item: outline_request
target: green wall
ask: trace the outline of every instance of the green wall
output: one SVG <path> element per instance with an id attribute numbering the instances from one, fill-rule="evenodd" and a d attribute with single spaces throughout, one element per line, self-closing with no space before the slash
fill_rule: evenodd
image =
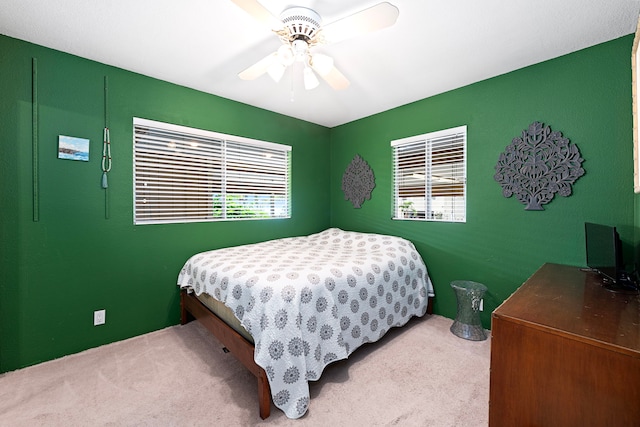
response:
<path id="1" fill-rule="evenodd" d="M 400 235 L 411 239 L 423 256 L 436 289 L 435 311 L 443 315 L 454 318 L 456 311 L 455 297 L 449 285 L 452 280 L 465 279 L 481 282 L 489 287 L 482 316 L 485 327 L 490 326 L 490 312 L 506 298 L 546 261 L 585 266 L 583 225 L 585 221 L 616 225 L 621 233 L 627 259 L 632 264 L 635 220 L 634 215 L 631 75 L 630 56 L 633 36 L 622 38 L 391 110 L 331 129 L 331 225 L 347 229 Z M 467 222 L 462 223 L 391 221 L 391 140 L 461 125 L 468 125 L 468 165 Z M 575 183 L 572 196 L 565 198 L 558 195 L 540 212 L 527 211 L 514 197 L 508 199 L 502 196 L 500 186 L 493 178 L 498 157 L 505 147 L 534 121 L 540 121 L 559 131 L 580 149 L 586 174 Z M 377 181 L 371 199 L 355 210 L 340 189 L 342 174 L 356 153 L 361 155 L 373 169 Z"/>
<path id="2" fill-rule="evenodd" d="M 196 251 L 316 232 L 329 227 L 329 129 L 277 114 L 6 37 L 0 36 L 0 198 L 3 207 L 0 229 L 0 373 L 176 324 L 179 320 L 179 298 L 176 279 L 183 262 Z M 133 226 L 132 125 L 133 116 L 292 145 L 292 219 L 281 220 Z M 38 221 L 34 221 L 32 134 L 32 58 L 37 58 L 38 137 Z M 58 134 L 90 138 L 90 162 L 57 159 Z M 107 192 L 101 188 L 102 135 L 105 117 L 105 75 L 108 81 L 108 107 L 112 146 L 113 164 Z M 93 310 L 106 309 L 106 325 L 93 327 Z"/>
<path id="3" fill-rule="evenodd" d="M 179 316 L 176 277 L 184 261 L 197 251 L 319 231 L 329 226 L 353 230 L 400 235 L 411 239 L 424 257 L 436 288 L 436 313 L 455 317 L 455 298 L 449 286 L 451 279 L 478 280 L 489 287 L 482 320 L 489 327 L 489 314 L 544 262 L 584 265 L 583 222 L 592 221 L 619 226 L 628 260 L 632 258 L 639 233 L 635 211 L 640 199 L 633 192 L 633 162 L 630 55 L 632 35 L 330 129 L 6 37 L 0 36 L 0 198 L 2 205 L 0 227 L 0 373 L 176 324 Z M 134 116 L 293 145 L 293 217 L 288 220 L 133 226 L 132 120 Z M 468 125 L 468 203 L 466 224 L 391 221 L 391 140 L 461 125 Z M 515 198 L 505 199 L 492 175 L 500 152 L 533 121 L 544 122 L 579 146 L 587 173 L 574 184 L 572 197 L 557 197 L 540 212 L 527 212 Z M 377 179 L 372 198 L 356 210 L 341 192 L 342 173 L 357 153 L 372 166 Z M 38 129 L 38 221 L 34 221 L 32 134 L 32 58 L 37 58 Z M 100 187 L 105 75 L 108 79 L 108 104 L 113 160 L 107 192 Z M 61 134 L 91 139 L 89 163 L 56 159 L 57 137 Z M 106 308 L 107 325 L 93 327 L 93 310 Z"/>

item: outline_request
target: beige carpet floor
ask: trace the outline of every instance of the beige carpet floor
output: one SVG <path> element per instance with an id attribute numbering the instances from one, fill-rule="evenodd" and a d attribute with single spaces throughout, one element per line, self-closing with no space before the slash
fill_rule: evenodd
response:
<path id="1" fill-rule="evenodd" d="M 474 342 L 458 338 L 448 331 L 453 320 L 434 315 L 410 321 L 405 327 L 393 329 L 381 341 L 361 347 L 347 360 L 334 363 L 327 368 L 319 381 L 310 383 L 311 402 L 308 414 L 297 420 L 289 420 L 272 404 L 271 417 L 263 421 L 258 416 L 257 381 L 233 356 L 222 351 L 220 343 L 196 321 L 184 326 L 176 326 L 34 366 L 0 375 L 0 426 L 349 426 L 487 426 L 488 417 L 490 341 Z"/>

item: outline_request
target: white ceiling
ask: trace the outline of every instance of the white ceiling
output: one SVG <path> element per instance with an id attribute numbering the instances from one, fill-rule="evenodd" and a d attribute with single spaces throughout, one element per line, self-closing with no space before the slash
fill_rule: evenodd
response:
<path id="1" fill-rule="evenodd" d="M 335 91 L 322 81 L 318 88 L 306 92 L 302 87 L 299 74 L 288 71 L 277 85 L 266 74 L 253 81 L 240 80 L 236 74 L 275 50 L 281 45 L 277 37 L 229 0 L 0 0 L 0 33 L 93 60 L 329 127 L 335 126 L 629 34 L 635 31 L 640 5 L 640 0 L 390 0 L 400 11 L 396 24 L 390 28 L 332 45 L 318 46 L 315 51 L 333 56 L 336 65 L 352 83 L 347 90 Z M 326 24 L 376 4 L 381 0 L 260 0 L 276 17 L 289 6 L 304 6 L 316 10 Z"/>

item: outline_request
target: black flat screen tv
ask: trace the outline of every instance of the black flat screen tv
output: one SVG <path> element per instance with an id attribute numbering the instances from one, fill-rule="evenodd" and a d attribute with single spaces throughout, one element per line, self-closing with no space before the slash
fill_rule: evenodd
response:
<path id="1" fill-rule="evenodd" d="M 640 289 L 639 285 L 635 278 L 635 275 L 630 275 L 625 271 L 622 254 L 620 237 L 615 227 L 591 223 L 585 223 L 586 260 L 589 269 L 598 273 L 602 279 L 603 286 L 610 291 L 628 293 L 637 293 Z"/>
<path id="2" fill-rule="evenodd" d="M 620 247 L 620 239 L 615 227 L 591 223 L 586 222 L 585 227 L 586 259 L 588 267 L 600 274 L 605 282 L 617 283 L 622 278 L 621 274 L 623 271 L 622 259 Z"/>

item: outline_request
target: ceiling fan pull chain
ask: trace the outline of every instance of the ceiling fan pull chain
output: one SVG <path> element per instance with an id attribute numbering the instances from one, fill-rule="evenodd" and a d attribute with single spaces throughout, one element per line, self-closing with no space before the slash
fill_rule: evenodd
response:
<path id="1" fill-rule="evenodd" d="M 292 69 L 292 72 L 290 72 L 290 102 L 293 103 L 295 102 L 295 93 L 294 86 L 295 74 Z"/>

